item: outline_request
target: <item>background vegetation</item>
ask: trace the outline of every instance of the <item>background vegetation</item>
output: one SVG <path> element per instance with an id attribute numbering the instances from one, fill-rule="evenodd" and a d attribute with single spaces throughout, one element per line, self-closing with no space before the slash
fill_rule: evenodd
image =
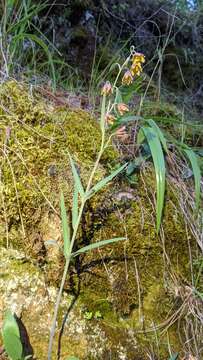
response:
<path id="1" fill-rule="evenodd" d="M 182 310 L 187 321 L 187 329 L 181 350 L 175 353 L 168 341 L 168 359 L 201 360 L 202 352 L 202 314 L 203 285 L 201 279 L 203 267 L 202 175 L 203 167 L 203 86 L 202 82 L 203 64 L 203 1 L 178 1 L 128 0 L 124 2 L 113 0 L 69 0 L 63 4 L 59 1 L 9 0 L 2 0 L 0 6 L 0 63 L 2 127 L 5 132 L 1 142 L 3 160 L 2 171 L 8 174 L 8 183 L 3 198 L 11 211 L 11 221 L 23 228 L 29 206 L 22 185 L 29 176 L 16 168 L 16 143 L 10 140 L 10 130 L 15 130 L 16 138 L 27 137 L 20 128 L 26 125 L 34 131 L 28 141 L 35 143 L 34 137 L 39 129 L 44 131 L 43 137 L 59 131 L 52 128 L 54 122 L 50 110 L 44 111 L 44 104 L 35 107 L 34 101 L 50 102 L 55 109 L 66 106 L 85 111 L 100 120 L 100 130 L 92 125 L 91 130 L 97 138 L 92 146 L 98 151 L 98 157 L 91 156 L 91 171 L 88 179 L 86 169 L 80 175 L 80 166 L 67 151 L 73 178 L 73 190 L 68 188 L 68 196 L 72 195 L 72 206 L 68 200 L 68 208 L 62 191 L 60 201 L 64 248 L 59 273 L 64 265 L 64 273 L 56 305 L 49 346 L 48 360 L 51 355 L 60 303 L 68 272 L 83 266 L 83 253 L 127 238 L 127 232 L 121 237 L 107 236 L 107 240 L 94 243 L 86 238 L 87 217 L 89 200 L 101 190 L 118 175 L 119 181 L 132 189 L 140 187 L 138 197 L 146 199 L 142 187 L 147 188 L 147 199 L 152 205 L 154 215 L 153 232 L 149 232 L 158 249 L 161 240 L 161 251 L 166 255 L 164 225 L 169 242 L 174 240 L 173 248 L 181 250 L 184 259 L 186 255 L 185 246 L 179 244 L 181 233 L 185 239 L 195 239 L 195 245 L 190 245 L 186 263 L 191 272 L 190 282 L 186 275 L 185 264 L 170 274 L 173 279 L 172 286 L 177 292 L 178 301 L 171 308 L 178 307 L 177 316 L 170 321 L 170 327 L 181 318 Z M 5 349 L 12 360 L 30 358 L 24 354 L 17 318 L 7 311 L 2 332 Z M 120 76 L 131 64 L 135 51 L 144 55 L 143 71 L 127 86 Z M 79 151 L 75 145 L 78 130 L 82 136 L 81 128 L 77 128 L 77 112 L 69 118 L 76 126 L 59 122 L 59 128 L 72 127 L 73 140 L 66 139 L 65 145 L 73 148 L 77 155 L 84 149 L 81 141 Z M 150 359 L 166 359 L 162 352 L 162 345 L 155 333 L 156 351 L 150 349 Z M 166 197 L 169 203 L 180 208 L 182 220 L 176 222 L 171 214 L 171 208 L 166 206 Z M 32 198 L 33 203 L 39 205 L 41 200 L 49 196 L 42 178 L 42 186 L 45 191 Z M 47 159 L 43 157 L 45 152 L 39 141 L 40 162 L 36 165 L 40 176 L 43 164 Z M 10 175 L 6 167 L 8 147 L 14 157 Z M 139 314 L 141 319 L 141 298 L 137 265 L 135 260 L 135 270 L 138 284 Z M 170 271 L 176 267 L 174 258 L 170 259 L 166 256 L 165 261 Z M 12 190 L 16 195 L 18 209 L 15 215 L 11 196 Z M 113 138 L 113 149 L 105 158 L 103 154 Z M 85 311 L 86 319 L 92 320 L 94 312 Z M 176 283 L 178 271 L 182 272 L 181 285 Z M 115 244 L 115 259 L 119 258 L 119 245 Z M 59 146 L 53 154 L 46 155 L 58 157 L 61 151 Z M 86 167 L 90 166 L 88 156 L 83 154 Z M 100 310 L 96 311 L 96 320 L 103 318 Z M 29 94 L 36 94 L 32 102 L 26 92 L 29 88 Z M 132 244 L 128 253 L 134 258 L 134 249 Z M 13 112 L 18 117 L 14 127 L 12 118 Z M 123 316 L 123 303 L 116 305 Z M 81 246 L 75 245 L 77 238 L 82 238 Z M 23 143 L 23 149 L 27 155 L 27 143 Z M 102 165 L 109 173 L 104 177 Z M 53 167 L 47 174 L 55 176 Z M 148 231 L 147 225 L 143 224 L 142 231 Z M 20 179 L 16 186 L 14 174 Z M 183 223 L 189 231 L 185 236 Z M 9 249 L 9 237 L 7 237 L 6 248 Z M 122 296 L 120 283 L 117 292 Z M 124 111 L 119 111 L 119 105 L 124 106 Z M 156 176 L 154 183 L 152 172 L 151 167 Z M 21 246 L 27 250 L 26 245 L 22 241 Z M 5 206 L 1 213 L 5 216 Z M 32 157 L 31 166 L 35 163 Z M 92 261 L 91 255 L 86 255 Z"/>

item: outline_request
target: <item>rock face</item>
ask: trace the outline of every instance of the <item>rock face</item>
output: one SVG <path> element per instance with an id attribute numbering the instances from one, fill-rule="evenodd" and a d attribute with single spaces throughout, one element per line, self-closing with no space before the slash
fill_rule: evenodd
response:
<path id="1" fill-rule="evenodd" d="M 99 240 L 126 235 L 127 240 L 83 255 L 71 264 L 59 315 L 57 336 L 64 316 L 68 310 L 68 318 L 61 340 L 61 359 L 66 359 L 68 355 L 74 355 L 82 359 L 147 359 L 149 354 L 159 354 L 160 360 L 169 357 L 168 344 L 174 352 L 181 351 L 184 338 L 185 317 L 188 313 L 187 303 L 190 278 L 190 271 L 188 243 L 190 243 L 191 257 L 195 248 L 194 238 L 187 232 L 177 201 L 173 185 L 168 191 L 161 235 L 157 236 L 154 222 L 154 196 L 155 182 L 154 175 L 149 166 L 141 173 L 136 184 L 130 187 L 123 176 L 116 180 L 92 200 L 86 207 L 77 241 L 77 246 L 83 246 Z M 98 150 L 100 141 L 100 133 L 96 122 L 87 112 L 66 108 L 55 108 L 37 95 L 33 95 L 24 85 L 11 82 L 1 85 L 1 163 L 0 252 L 1 256 L 0 277 L 1 320 L 5 309 L 10 308 L 21 317 L 27 329 L 36 358 L 41 360 L 46 359 L 49 332 L 57 290 L 61 277 L 64 261 L 61 249 L 62 245 L 59 206 L 59 198 L 60 188 L 64 191 L 67 208 L 70 208 L 72 196 L 72 178 L 66 151 L 70 151 L 76 161 L 83 183 L 87 180 Z M 95 181 L 102 178 L 119 161 L 117 152 L 111 146 L 103 156 Z M 57 341 L 55 341 L 53 359 L 57 358 Z"/>

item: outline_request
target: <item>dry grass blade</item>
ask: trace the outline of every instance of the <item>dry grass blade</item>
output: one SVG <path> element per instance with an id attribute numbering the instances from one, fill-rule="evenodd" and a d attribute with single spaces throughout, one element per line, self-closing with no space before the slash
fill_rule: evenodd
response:
<path id="1" fill-rule="evenodd" d="M 189 149 L 184 149 L 184 151 L 188 158 L 191 164 L 195 182 L 195 194 L 196 210 L 198 210 L 199 209 L 200 201 L 201 181 L 201 174 L 200 167 L 198 163 L 198 159 L 196 154 L 195 154 L 193 150 Z"/>

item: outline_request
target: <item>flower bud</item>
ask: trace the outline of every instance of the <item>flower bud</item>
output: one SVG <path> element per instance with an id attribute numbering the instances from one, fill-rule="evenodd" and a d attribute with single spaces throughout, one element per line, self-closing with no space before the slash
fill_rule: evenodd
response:
<path id="1" fill-rule="evenodd" d="M 101 91 L 101 95 L 105 95 L 107 96 L 113 93 L 113 91 L 111 83 L 108 81 L 104 84 L 104 85 Z"/>
<path id="2" fill-rule="evenodd" d="M 130 70 L 133 76 L 139 76 L 141 73 L 143 69 L 142 68 L 142 63 L 146 62 L 145 61 L 145 56 L 141 53 L 134 53 L 132 57 L 132 64 Z"/>
<path id="3" fill-rule="evenodd" d="M 129 85 L 133 82 L 133 78 L 132 74 L 130 70 L 127 70 L 124 74 L 122 80 L 122 84 L 125 85 Z"/>
<path id="4" fill-rule="evenodd" d="M 134 63 L 143 63 L 145 62 L 145 58 L 144 54 L 136 52 L 133 54 L 132 61 Z"/>
<path id="5" fill-rule="evenodd" d="M 130 111 L 129 110 L 128 106 L 124 103 L 120 103 L 117 105 L 118 111 L 120 114 L 121 115 L 122 115 L 126 112 Z"/>
<path id="6" fill-rule="evenodd" d="M 107 114 L 105 118 L 106 119 L 106 123 L 109 125 L 113 125 L 113 124 L 115 121 L 116 120 L 114 116 L 110 114 Z"/>
<path id="7" fill-rule="evenodd" d="M 128 134 L 126 132 L 126 127 L 124 126 L 120 127 L 122 128 L 117 129 L 116 134 L 116 136 L 122 140 L 126 140 L 128 138 Z"/>
<path id="8" fill-rule="evenodd" d="M 140 63 L 133 63 L 130 70 L 132 71 L 130 72 L 134 75 L 133 76 L 137 75 L 138 76 L 140 75 L 142 71 L 142 67 Z"/>

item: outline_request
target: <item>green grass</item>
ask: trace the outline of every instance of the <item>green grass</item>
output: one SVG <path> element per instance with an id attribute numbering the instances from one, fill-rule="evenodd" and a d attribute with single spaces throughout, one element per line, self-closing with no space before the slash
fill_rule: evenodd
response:
<path id="1" fill-rule="evenodd" d="M 33 23 L 33 18 L 37 16 L 48 6 L 48 1 L 40 2 L 36 4 L 31 0 L 19 2 L 11 0 L 6 3 L 2 10 L 3 14 L 0 23 L 0 27 L 2 35 L 1 42 L 1 53 L 2 55 L 1 66 L 6 76 L 14 76 L 17 71 L 19 71 L 19 68 L 30 76 L 36 75 L 36 71 L 38 74 L 39 68 L 43 76 L 48 75 L 52 80 L 53 87 L 56 88 L 56 77 L 54 60 L 53 55 L 56 50 L 53 45 L 40 31 Z M 47 60 L 42 68 L 42 58 L 47 59 Z M 30 70 L 26 71 L 26 66 Z"/>

